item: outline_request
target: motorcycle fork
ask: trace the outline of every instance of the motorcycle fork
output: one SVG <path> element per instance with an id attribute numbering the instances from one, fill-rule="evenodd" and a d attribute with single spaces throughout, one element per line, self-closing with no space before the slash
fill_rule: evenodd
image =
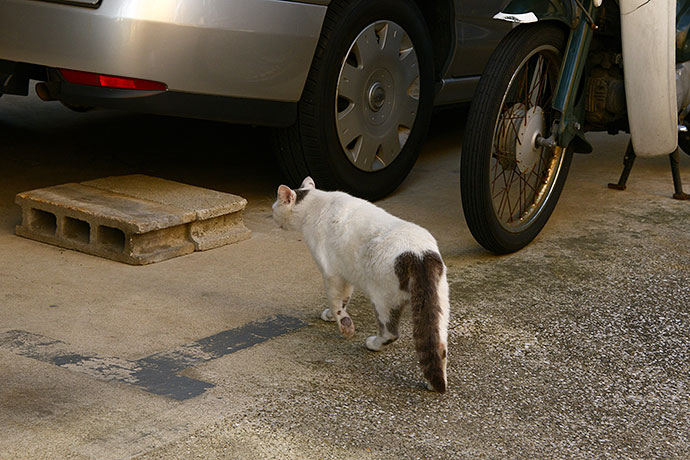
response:
<path id="1" fill-rule="evenodd" d="M 562 115 L 558 127 L 557 142 L 559 146 L 566 148 L 572 142 L 576 135 L 581 134 L 584 117 L 584 98 L 578 93 L 581 89 L 581 82 L 586 64 L 593 34 L 596 27 L 582 16 L 576 26 L 571 30 L 566 47 L 564 60 L 561 67 L 552 107 Z M 591 0 L 586 8 L 589 17 L 596 20 L 598 10 Z"/>

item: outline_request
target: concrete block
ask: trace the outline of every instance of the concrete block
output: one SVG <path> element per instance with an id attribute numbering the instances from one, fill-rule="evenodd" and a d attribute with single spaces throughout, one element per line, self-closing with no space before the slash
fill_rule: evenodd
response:
<path id="1" fill-rule="evenodd" d="M 149 200 L 168 205 L 195 214 L 195 218 L 189 229 L 189 240 L 195 244 L 195 250 L 207 250 L 248 239 L 252 233 L 244 226 L 242 215 L 247 203 L 246 199 L 239 196 L 158 178 L 142 175 L 130 175 L 103 178 L 85 182 L 82 184 L 126 195 Z"/>
<path id="2" fill-rule="evenodd" d="M 243 225 L 242 214 L 247 202 L 243 197 L 142 175 L 103 178 L 81 183 L 71 183 L 21 193 L 16 196 L 16 203 L 22 207 L 23 222 L 15 229 L 18 235 L 122 262 L 139 265 L 152 263 L 191 253 L 196 250 L 205 250 L 248 239 L 251 232 Z"/>
<path id="3" fill-rule="evenodd" d="M 237 212 L 243 211 L 247 203 L 246 199 L 239 196 L 159 178 L 142 175 L 129 175 L 108 177 L 84 182 L 81 184 L 169 205 L 196 214 L 196 220 L 203 220 Z"/>

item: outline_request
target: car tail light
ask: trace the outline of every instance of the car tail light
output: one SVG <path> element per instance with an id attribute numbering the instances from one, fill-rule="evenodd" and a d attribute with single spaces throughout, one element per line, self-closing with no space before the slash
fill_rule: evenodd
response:
<path id="1" fill-rule="evenodd" d="M 163 91 L 167 89 L 167 85 L 163 83 L 154 81 L 126 77 L 107 75 L 96 73 L 65 69 L 59 69 L 62 76 L 70 83 L 93 86 L 124 89 Z"/>

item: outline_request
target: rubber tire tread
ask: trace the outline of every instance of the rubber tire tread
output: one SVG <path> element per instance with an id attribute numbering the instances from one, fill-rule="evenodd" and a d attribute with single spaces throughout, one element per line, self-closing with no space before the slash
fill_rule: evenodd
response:
<path id="1" fill-rule="evenodd" d="M 545 225 L 554 208 L 564 184 L 572 157 L 572 150 L 569 146 L 564 153 L 565 157 L 555 185 L 547 202 L 534 224 L 518 234 L 511 234 L 500 227 L 494 212 L 488 181 L 489 175 L 487 154 L 491 149 L 493 138 L 493 131 L 503 95 L 517 67 L 527 54 L 537 47 L 545 43 L 545 37 L 550 38 L 564 50 L 566 38 L 565 32 L 559 25 L 542 23 L 519 26 L 511 31 L 496 48 L 485 68 L 484 74 L 492 78 L 482 78 L 475 93 L 468 116 L 461 157 L 460 180 L 463 211 L 469 228 L 475 240 L 488 250 L 497 254 L 507 254 L 517 251 L 531 242 Z"/>
<path id="2" fill-rule="evenodd" d="M 279 161 L 281 166 L 292 186 L 298 186 L 306 176 L 322 177 L 321 171 L 315 171 L 309 166 L 305 157 L 305 147 L 318 147 L 319 142 L 316 133 L 316 124 L 313 115 L 315 107 L 315 94 L 317 88 L 316 63 L 320 62 L 330 38 L 335 32 L 337 25 L 337 19 L 344 13 L 345 7 L 350 2 L 346 0 L 335 0 L 330 3 L 324 21 L 321 34 L 298 108 L 298 121 L 292 126 L 285 129 L 276 130 L 276 143 L 275 148 L 279 153 Z M 300 129 L 300 124 L 308 129 Z M 318 187 L 324 187 L 320 183 Z"/>

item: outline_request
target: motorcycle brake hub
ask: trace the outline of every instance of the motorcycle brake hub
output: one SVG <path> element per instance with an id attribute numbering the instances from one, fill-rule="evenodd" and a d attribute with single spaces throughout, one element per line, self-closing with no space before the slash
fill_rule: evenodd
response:
<path id="1" fill-rule="evenodd" d="M 526 107 L 523 103 L 515 103 L 503 112 L 498 129 L 497 150 L 497 159 L 503 170 L 510 170 L 514 168 L 516 164 L 516 148 L 519 130 L 525 119 Z"/>
<path id="2" fill-rule="evenodd" d="M 542 108 L 538 106 L 532 106 L 525 114 L 524 121 L 520 124 L 516 141 L 515 152 L 518 170 L 524 174 L 529 173 L 537 164 L 543 148 L 537 144 L 536 140 L 538 136 L 543 136 L 545 129 L 545 122 Z"/>

